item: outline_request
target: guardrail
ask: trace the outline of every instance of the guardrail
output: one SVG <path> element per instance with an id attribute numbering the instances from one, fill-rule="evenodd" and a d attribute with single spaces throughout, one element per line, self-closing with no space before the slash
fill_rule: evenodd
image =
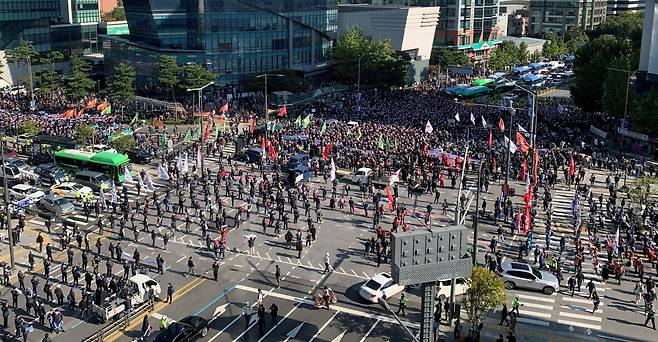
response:
<path id="1" fill-rule="evenodd" d="M 102 324 L 101 328 L 93 334 L 83 339 L 82 342 L 99 342 L 104 341 L 104 338 L 118 331 L 127 327 L 131 324 L 132 318 L 137 317 L 146 312 L 153 306 L 154 302 L 155 301 L 151 300 L 140 304 L 131 309 L 125 311 L 117 317 Z"/>

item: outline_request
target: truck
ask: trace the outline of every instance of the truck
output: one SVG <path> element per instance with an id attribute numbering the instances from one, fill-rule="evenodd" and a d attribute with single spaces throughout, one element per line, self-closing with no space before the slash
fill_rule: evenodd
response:
<path id="1" fill-rule="evenodd" d="M 152 292 L 154 299 L 159 297 L 161 293 L 161 288 L 157 281 L 144 274 L 138 274 L 131 277 L 127 280 L 126 284 L 119 294 L 106 297 L 100 292 L 96 294 L 95 299 L 92 304 L 92 312 L 104 323 L 111 319 L 116 317 L 121 313 L 140 304 L 147 302 L 150 298 Z"/>
<path id="2" fill-rule="evenodd" d="M 288 183 L 293 186 L 300 182 L 304 181 L 308 181 L 313 175 L 313 169 L 307 165 L 302 164 L 293 169 L 288 169 Z"/>

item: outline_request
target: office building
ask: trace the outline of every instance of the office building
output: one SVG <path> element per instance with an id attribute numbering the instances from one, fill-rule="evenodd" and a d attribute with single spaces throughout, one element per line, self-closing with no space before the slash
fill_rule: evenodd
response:
<path id="1" fill-rule="evenodd" d="M 218 75 L 217 84 L 233 84 L 248 76 L 283 69 L 296 70 L 308 77 L 324 74 L 330 70 L 331 51 L 337 30 L 337 2 L 329 0 L 172 0 L 168 1 L 150 0 L 125 0 L 124 5 L 130 33 L 128 38 L 113 36 L 102 36 L 106 67 L 111 68 L 118 63 L 124 62 L 137 66 L 137 83 L 148 85 L 157 85 L 158 63 L 161 55 L 176 56 L 178 64 L 195 63 L 205 66 Z"/>
<path id="2" fill-rule="evenodd" d="M 408 53 L 411 58 L 408 83 L 411 84 L 422 81 L 429 76 L 429 62 L 433 43 L 433 39 L 440 13 L 439 7 L 411 7 L 395 5 L 339 5 L 338 18 L 339 36 L 353 27 L 358 27 L 364 35 L 377 39 L 384 39 L 388 40 L 395 51 Z"/>
<path id="3" fill-rule="evenodd" d="M 561 33 L 573 30 L 592 30 L 605 20 L 607 8 L 607 1 L 602 0 L 530 0 L 530 34 L 536 36 L 542 36 L 551 32 Z"/>
<path id="4" fill-rule="evenodd" d="M 97 38 L 97 23 L 99 19 L 98 0 L 19 0 L 0 1 L 0 50 L 14 47 L 21 40 L 32 41 L 36 51 L 45 52 L 53 50 L 59 50 L 72 53 L 90 53 L 95 51 Z"/>
<path id="5" fill-rule="evenodd" d="M 637 86 L 640 93 L 648 89 L 652 89 L 658 92 L 658 9 L 657 0 L 646 0 L 641 46 L 639 69 L 637 75 Z"/>
<path id="6" fill-rule="evenodd" d="M 645 0 L 607 0 L 607 16 L 620 15 L 627 12 L 633 12 L 644 11 L 645 7 Z"/>

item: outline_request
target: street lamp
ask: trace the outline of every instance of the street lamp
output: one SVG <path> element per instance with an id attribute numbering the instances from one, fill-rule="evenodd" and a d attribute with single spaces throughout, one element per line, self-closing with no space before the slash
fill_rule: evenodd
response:
<path id="1" fill-rule="evenodd" d="M 202 147 L 203 139 L 203 126 L 202 103 L 202 90 L 209 86 L 214 84 L 214 81 L 210 81 L 210 82 L 203 86 L 198 88 L 189 88 L 185 91 L 191 92 L 198 91 L 199 111 L 200 120 L 199 123 L 200 135 L 199 139 L 201 151 L 201 174 L 203 174 L 204 163 L 203 152 L 203 145 Z M 194 108 L 194 96 L 193 99 L 193 103 L 192 107 Z"/>
<path id="2" fill-rule="evenodd" d="M 270 74 L 267 73 L 256 76 L 256 78 L 264 78 L 264 98 L 265 122 L 266 126 L 265 135 L 266 141 L 268 138 L 268 126 L 269 120 L 268 105 L 268 101 L 267 80 L 268 76 L 277 77 L 285 77 L 285 75 L 281 74 Z M 262 151 L 262 159 L 265 159 L 265 151 Z"/>
<path id="3" fill-rule="evenodd" d="M 609 67 L 605 69 L 607 69 L 612 71 L 623 72 L 627 73 L 628 75 L 626 91 L 625 99 L 624 112 L 624 118 L 627 119 L 627 113 L 628 103 L 629 93 L 630 83 L 632 76 L 638 72 L 638 70 L 633 71 L 629 70 L 610 68 Z"/>

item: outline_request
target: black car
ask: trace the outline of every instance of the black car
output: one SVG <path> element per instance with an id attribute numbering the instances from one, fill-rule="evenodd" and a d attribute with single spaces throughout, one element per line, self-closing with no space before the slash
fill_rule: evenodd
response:
<path id="1" fill-rule="evenodd" d="M 39 177 L 39 181 L 44 184 L 48 185 L 52 185 L 57 184 L 65 180 L 67 174 L 60 168 L 52 163 L 45 163 L 47 164 L 42 164 L 36 167 L 34 171 Z"/>
<path id="2" fill-rule="evenodd" d="M 262 149 L 257 147 L 250 147 L 252 148 L 245 149 L 235 154 L 233 158 L 236 161 L 247 163 L 245 164 L 258 163 L 262 158 Z"/>
<path id="3" fill-rule="evenodd" d="M 207 336 L 208 330 L 208 321 L 202 317 L 196 316 L 188 316 L 179 321 L 173 322 L 168 326 L 168 328 L 155 337 L 155 342 L 183 342 L 194 341 L 198 338 Z"/>
<path id="4" fill-rule="evenodd" d="M 28 158 L 27 161 L 28 164 L 33 166 L 38 165 L 44 164 L 53 163 L 53 159 L 51 155 L 46 154 L 42 153 L 36 153 Z"/>
<path id="5" fill-rule="evenodd" d="M 136 148 L 131 150 L 127 153 L 131 161 L 138 164 L 149 164 L 153 159 L 154 158 L 152 154 L 146 151 L 141 149 Z"/>

